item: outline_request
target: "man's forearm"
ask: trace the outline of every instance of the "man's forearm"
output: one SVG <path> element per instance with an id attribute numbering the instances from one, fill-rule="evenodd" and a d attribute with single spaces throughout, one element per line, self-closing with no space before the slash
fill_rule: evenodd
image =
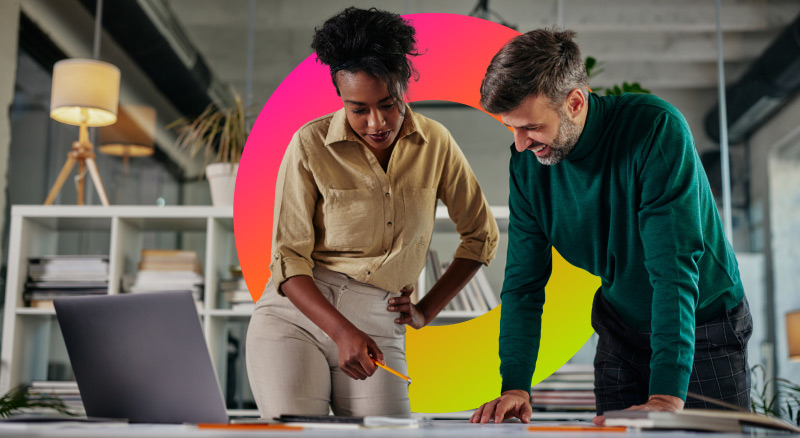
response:
<path id="1" fill-rule="evenodd" d="M 500 368 L 502 379 L 502 392 L 515 389 L 529 391 L 532 378 L 538 356 L 541 334 L 541 318 L 544 301 L 544 290 L 538 291 L 504 291 L 502 297 L 499 345 L 499 351 L 501 363 Z"/>

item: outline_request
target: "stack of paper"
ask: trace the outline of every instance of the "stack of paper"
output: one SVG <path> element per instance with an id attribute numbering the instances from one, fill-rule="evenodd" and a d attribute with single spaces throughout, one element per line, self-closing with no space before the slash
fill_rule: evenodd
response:
<path id="1" fill-rule="evenodd" d="M 545 411 L 593 411 L 597 408 L 594 392 L 594 373 L 592 365 L 584 364 L 566 364 L 560 369 L 536 385 L 531 390 L 532 406 L 534 410 Z"/>
<path id="2" fill-rule="evenodd" d="M 142 250 L 141 260 L 138 266 L 140 270 L 133 276 L 124 276 L 123 281 L 123 291 L 131 293 L 143 293 L 173 291 L 190 291 L 196 301 L 201 301 L 203 297 L 203 288 L 204 282 L 202 274 L 202 269 L 197 254 L 193 251 L 155 250 Z"/>
<path id="3" fill-rule="evenodd" d="M 53 308 L 52 299 L 73 296 L 106 294 L 108 290 L 108 256 L 59 255 L 61 256 L 52 256 L 36 257 L 28 259 L 28 279 L 26 283 L 23 298 L 29 307 L 46 308 Z"/>
<path id="4" fill-rule="evenodd" d="M 221 304 L 223 308 L 229 308 L 233 310 L 241 310 L 252 311 L 255 306 L 255 302 L 248 289 L 243 277 L 240 278 L 220 281 L 220 290 L 222 294 L 222 302 Z"/>
<path id="5" fill-rule="evenodd" d="M 43 397 L 57 397 L 62 401 L 70 412 L 79 415 L 86 415 L 76 381 L 33 381 L 28 391 L 32 398 Z"/>
<path id="6" fill-rule="evenodd" d="M 629 410 L 611 411 L 604 413 L 606 425 L 611 426 L 623 426 L 646 429 L 695 430 L 717 432 L 740 433 L 752 428 L 761 428 L 781 430 L 800 434 L 800 428 L 777 418 L 749 412 L 727 411 L 696 409 L 687 409 L 676 413 L 663 412 L 633 411 Z"/>

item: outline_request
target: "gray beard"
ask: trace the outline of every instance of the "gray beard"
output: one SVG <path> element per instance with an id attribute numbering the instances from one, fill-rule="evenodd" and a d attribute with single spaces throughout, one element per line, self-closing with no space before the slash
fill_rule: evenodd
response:
<path id="1" fill-rule="evenodd" d="M 554 165 L 559 163 L 564 160 L 569 153 L 573 150 L 582 132 L 582 127 L 574 123 L 568 118 L 565 110 L 562 108 L 559 110 L 560 124 L 557 137 L 550 146 L 550 155 L 542 157 L 537 156 L 537 160 L 544 165 Z"/>

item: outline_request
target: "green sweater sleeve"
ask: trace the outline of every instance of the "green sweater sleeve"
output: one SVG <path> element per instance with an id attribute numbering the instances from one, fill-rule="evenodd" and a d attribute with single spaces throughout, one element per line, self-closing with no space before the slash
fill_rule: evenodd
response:
<path id="1" fill-rule="evenodd" d="M 510 165 L 510 193 L 509 197 L 510 219 L 509 224 L 507 261 L 501 297 L 502 304 L 499 342 L 500 370 L 502 378 L 502 391 L 517 389 L 529 391 L 540 345 L 542 308 L 545 300 L 544 288 L 551 274 L 552 264 L 550 243 L 539 227 L 522 189 L 525 185 L 520 180 L 514 169 L 515 160 L 512 158 Z"/>
<path id="2" fill-rule="evenodd" d="M 687 123 L 678 113 L 664 112 L 654 126 L 651 147 L 643 149 L 638 161 L 639 201 L 639 230 L 643 244 L 645 264 L 653 290 L 651 330 L 651 373 L 649 385 L 649 394 L 661 394 L 679 397 L 685 400 L 694 354 L 695 311 L 699 296 L 698 283 L 699 277 L 698 262 L 704 251 L 703 234 L 699 203 L 700 177 L 697 172 L 702 171 Z"/>

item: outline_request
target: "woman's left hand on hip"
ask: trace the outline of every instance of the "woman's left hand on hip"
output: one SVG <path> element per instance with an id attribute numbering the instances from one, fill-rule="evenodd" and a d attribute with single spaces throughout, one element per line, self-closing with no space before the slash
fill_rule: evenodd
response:
<path id="1" fill-rule="evenodd" d="M 413 287 L 407 287 L 400 290 L 402 296 L 390 299 L 388 309 L 391 312 L 400 312 L 400 318 L 395 319 L 395 322 L 399 324 L 406 324 L 416 329 L 424 327 L 427 321 L 423 311 L 411 302 L 410 294 L 414 291 Z"/>

